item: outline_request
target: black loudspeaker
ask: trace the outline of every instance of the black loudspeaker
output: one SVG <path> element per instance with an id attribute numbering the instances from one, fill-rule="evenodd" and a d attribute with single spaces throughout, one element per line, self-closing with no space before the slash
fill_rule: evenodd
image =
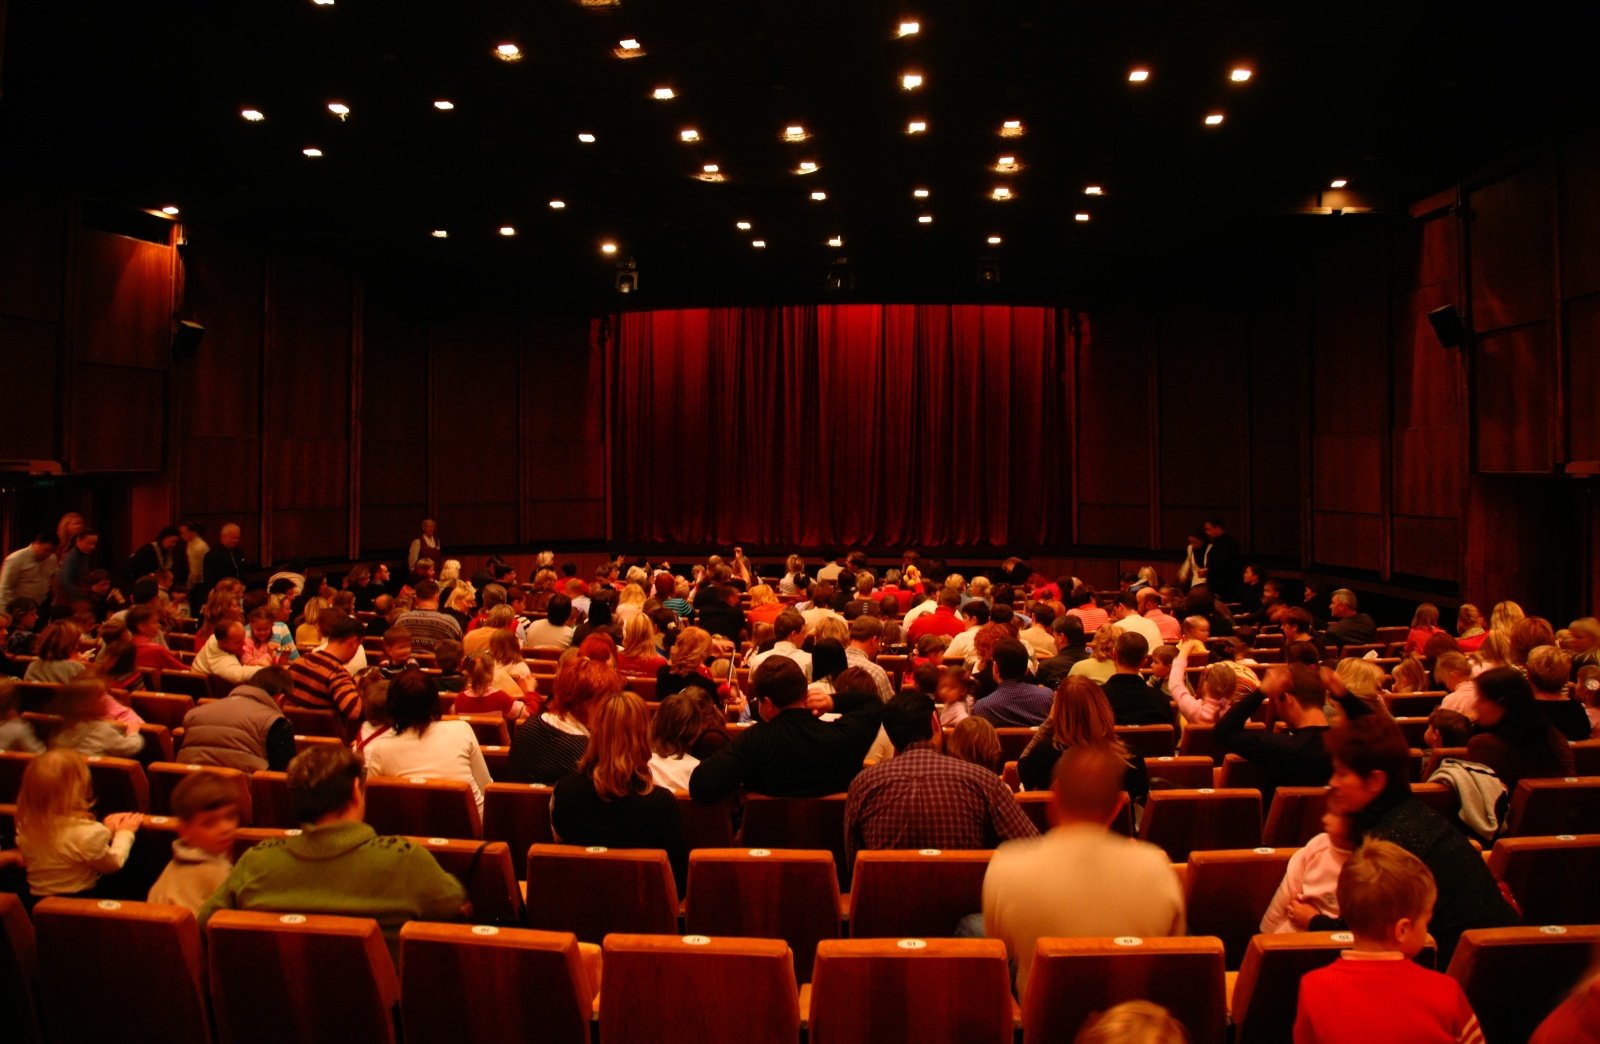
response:
<path id="1" fill-rule="evenodd" d="M 175 358 L 191 358 L 198 352 L 205 330 L 201 324 L 190 321 L 180 321 L 175 330 L 172 343 L 172 353 Z"/>
<path id="2" fill-rule="evenodd" d="M 1448 348 L 1458 348 L 1465 344 L 1469 335 L 1458 311 L 1454 305 L 1447 305 L 1428 312 L 1428 319 L 1441 346 Z"/>

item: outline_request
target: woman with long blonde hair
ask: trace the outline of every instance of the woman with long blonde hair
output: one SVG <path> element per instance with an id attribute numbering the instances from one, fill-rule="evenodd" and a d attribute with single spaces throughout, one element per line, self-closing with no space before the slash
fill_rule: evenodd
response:
<path id="1" fill-rule="evenodd" d="M 576 773 L 556 783 L 551 803 L 551 826 L 561 843 L 666 850 L 681 891 L 686 878 L 687 851 L 675 798 L 669 790 L 654 785 L 651 770 L 650 714 L 638 695 L 626 691 L 601 699 L 589 716 L 589 741 Z"/>
<path id="2" fill-rule="evenodd" d="M 1125 786 L 1131 800 L 1141 803 L 1150 788 L 1143 758 L 1126 747 L 1116 735 L 1114 714 L 1100 685 L 1087 678 L 1069 676 L 1058 688 L 1048 716 L 1019 760 L 1018 777 L 1026 790 L 1048 790 L 1056 763 L 1065 750 L 1078 747 L 1101 748 L 1128 764 Z"/>
<path id="3" fill-rule="evenodd" d="M 668 663 L 657 670 L 657 699 L 664 699 L 690 685 L 703 685 L 715 693 L 716 683 L 706 664 L 712 647 L 711 634 L 700 627 L 687 627 L 680 632 L 672 648 Z"/>
<path id="4" fill-rule="evenodd" d="M 1526 614 L 1518 603 L 1507 600 L 1495 604 L 1491 611 L 1489 631 L 1504 633 L 1509 637 L 1515 626 L 1526 618 Z"/>
<path id="5" fill-rule="evenodd" d="M 659 635 L 649 614 L 639 613 L 628 619 L 623 627 L 623 644 L 618 656 L 618 669 L 625 674 L 652 677 L 669 661 L 658 652 Z"/>

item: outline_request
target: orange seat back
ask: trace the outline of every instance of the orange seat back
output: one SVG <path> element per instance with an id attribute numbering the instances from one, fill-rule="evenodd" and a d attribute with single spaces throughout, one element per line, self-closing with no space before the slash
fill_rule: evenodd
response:
<path id="1" fill-rule="evenodd" d="M 1262 833 L 1262 845 L 1281 847 L 1301 846 L 1323 831 L 1322 818 L 1327 810 L 1327 787 L 1279 787 L 1275 791 Z"/>
<path id="2" fill-rule="evenodd" d="M 0 892 L 0 1011 L 7 1012 L 8 1032 L 15 1033 L 20 1044 L 38 1044 L 42 1039 L 36 1000 L 38 969 L 34 928 L 19 898 L 13 894 Z"/>
<path id="3" fill-rule="evenodd" d="M 1600 776 L 1522 779 L 1513 795 L 1508 821 L 1508 833 L 1512 836 L 1549 836 L 1565 834 L 1600 833 Z"/>
<path id="4" fill-rule="evenodd" d="M 732 818 L 732 800 L 713 802 L 696 802 L 686 794 L 677 794 L 676 799 L 686 845 L 689 849 L 704 848 L 725 848 L 734 846 L 734 832 Z"/>
<path id="5" fill-rule="evenodd" d="M 1231 1016 L 1235 1026 L 1235 1044 L 1277 1044 L 1291 1039 L 1298 1005 L 1299 984 L 1303 975 L 1333 962 L 1340 952 L 1353 944 L 1353 935 L 1347 932 L 1296 932 L 1280 934 L 1258 934 L 1249 941 L 1232 996 Z"/>
<path id="6" fill-rule="evenodd" d="M 818 944 L 810 1004 L 809 1041 L 813 1044 L 874 1044 L 885 1041 L 958 1041 L 967 1044 L 1008 1044 L 1013 1040 L 1014 1014 L 1006 950 L 1002 941 L 989 939 L 907 939 L 832 940 Z"/>
<path id="7" fill-rule="evenodd" d="M 1184 901 L 1189 935 L 1215 936 L 1223 940 L 1227 968 L 1238 968 L 1251 939 L 1260 931 L 1260 923 L 1283 877 L 1290 858 L 1297 849 L 1262 847 L 1253 849 L 1200 851 L 1191 852 L 1184 874 Z"/>
<path id="8" fill-rule="evenodd" d="M 171 794 L 183 779 L 203 771 L 210 772 L 233 782 L 239 791 L 238 806 L 241 826 L 249 826 L 252 822 L 252 797 L 249 777 L 239 770 L 225 767 L 173 762 L 154 762 L 145 769 L 149 788 L 150 812 L 160 815 L 172 815 Z"/>
<path id="9" fill-rule="evenodd" d="M 505 842 L 511 851 L 519 879 L 525 875 L 526 867 L 525 855 L 534 844 L 550 844 L 554 840 L 550 823 L 551 786 L 541 784 L 508 783 L 492 783 L 484 788 L 483 835 L 485 839 Z"/>
<path id="10" fill-rule="evenodd" d="M 528 1039 L 530 1028 L 538 1026 L 538 1039 L 556 1044 L 589 1044 L 594 990 L 574 935 L 494 926 L 409 922 L 400 932 L 402 1020 L 406 1044 L 456 1044 L 462 1040 L 495 1044 L 517 1044 Z M 475 1003 L 472 998 L 493 998 L 493 1003 Z"/>
<path id="11" fill-rule="evenodd" d="M 844 860 L 844 814 L 846 797 L 843 793 L 815 798 L 783 798 L 752 794 L 747 797 L 738 844 L 754 848 L 822 849 L 834 853 L 841 891 L 848 890 L 850 869 Z"/>
<path id="12" fill-rule="evenodd" d="M 1205 789 L 1151 791 L 1139 829 L 1139 837 L 1164 849 L 1173 862 L 1187 862 L 1190 852 L 1197 850 L 1250 848 L 1259 844 L 1262 828 L 1261 793 L 1252 789 Z"/>
<path id="13" fill-rule="evenodd" d="M 1176 739 L 1174 727 L 1166 724 L 1154 725 L 1117 725 L 1114 730 L 1118 739 L 1131 751 L 1147 758 L 1157 758 L 1174 754 Z"/>
<path id="14" fill-rule="evenodd" d="M 529 928 L 572 932 L 583 942 L 599 943 L 610 933 L 676 933 L 679 900 L 665 851 L 537 844 L 528 849 L 525 917 Z"/>
<path id="15" fill-rule="evenodd" d="M 1169 755 L 1146 759 L 1146 767 L 1153 784 L 1157 780 L 1164 780 L 1172 787 L 1182 789 L 1196 789 L 1215 786 L 1214 764 L 1209 757 L 1192 755 Z"/>
<path id="16" fill-rule="evenodd" d="M 1600 924 L 1600 890 L 1594 886 L 1600 879 L 1600 834 L 1586 834 L 1499 839 L 1491 853 L 1489 865 L 1495 877 L 1508 886 L 1520 906 L 1525 924 L 1537 925 L 1561 923 Z"/>
<path id="17" fill-rule="evenodd" d="M 820 850 L 730 848 L 695 850 L 690 855 L 685 911 L 685 930 L 691 934 L 784 939 L 792 950 L 797 981 L 808 981 L 818 941 L 840 936 L 839 894 L 833 854 Z"/>
<path id="18" fill-rule="evenodd" d="M 95 812 L 100 816 L 116 812 L 150 812 L 149 784 L 143 768 L 137 760 L 96 755 L 88 758 Z"/>
<path id="19" fill-rule="evenodd" d="M 1460 983 L 1488 1041 L 1523 1041 L 1587 974 L 1600 941 L 1600 925 L 1550 925 L 1533 927 L 1478 929 L 1464 931 L 1450 961 L 1448 974 Z"/>
<path id="20" fill-rule="evenodd" d="M 742 1044 L 794 1044 L 799 1035 L 799 1006 L 791 954 L 782 940 L 695 936 L 614 934 L 605 939 L 603 950 L 604 975 L 600 1001 L 600 1044 L 658 1044 L 663 1041 L 736 1041 Z"/>
<path id="21" fill-rule="evenodd" d="M 927 850 L 857 852 L 850 901 L 850 929 L 854 938 L 936 938 L 952 936 L 960 918 L 982 910 L 982 884 L 992 852 L 986 850 L 968 851 Z"/>
<path id="22" fill-rule="evenodd" d="M 366 788 L 366 821 L 380 834 L 399 834 L 462 839 L 481 838 L 483 833 L 478 807 L 470 785 L 465 781 L 419 777 L 375 777 L 368 777 Z"/>
<path id="23" fill-rule="evenodd" d="M 1142 999 L 1162 1005 L 1186 1027 L 1192 1044 L 1223 1044 L 1225 1033 L 1224 951 L 1220 939 L 1200 937 L 1142 939 L 1125 937 L 1116 939 L 1039 939 L 1022 1004 L 1024 1044 L 1071 1041 L 1088 1017 L 1124 1001 Z"/>
<path id="24" fill-rule="evenodd" d="M 294 812 L 285 773 L 266 770 L 260 770 L 251 774 L 250 785 L 252 804 L 252 822 L 261 827 L 290 828 L 301 826 Z"/>

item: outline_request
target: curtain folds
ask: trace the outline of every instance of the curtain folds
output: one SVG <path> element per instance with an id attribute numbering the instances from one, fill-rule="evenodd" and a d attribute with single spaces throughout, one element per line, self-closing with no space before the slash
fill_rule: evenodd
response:
<path id="1" fill-rule="evenodd" d="M 988 546 L 1029 549 L 1066 541 L 1071 480 L 1067 444 L 1071 397 L 1067 311 L 1049 308 L 993 305 L 861 305 L 857 304 L 676 310 L 619 314 L 606 345 L 610 378 L 613 535 L 621 541 L 647 543 L 792 546 Z"/>

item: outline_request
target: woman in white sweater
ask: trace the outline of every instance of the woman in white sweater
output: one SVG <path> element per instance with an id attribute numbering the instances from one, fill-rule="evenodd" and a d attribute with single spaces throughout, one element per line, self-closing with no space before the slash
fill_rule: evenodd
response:
<path id="1" fill-rule="evenodd" d="M 394 777 L 414 776 L 465 781 L 470 785 L 481 815 L 484 800 L 483 789 L 491 780 L 482 752 L 470 724 L 460 720 L 440 721 L 439 698 L 431 680 L 419 670 L 412 669 L 391 680 L 387 689 L 388 711 L 393 723 L 391 731 L 368 741 L 362 752 L 369 774 Z"/>

